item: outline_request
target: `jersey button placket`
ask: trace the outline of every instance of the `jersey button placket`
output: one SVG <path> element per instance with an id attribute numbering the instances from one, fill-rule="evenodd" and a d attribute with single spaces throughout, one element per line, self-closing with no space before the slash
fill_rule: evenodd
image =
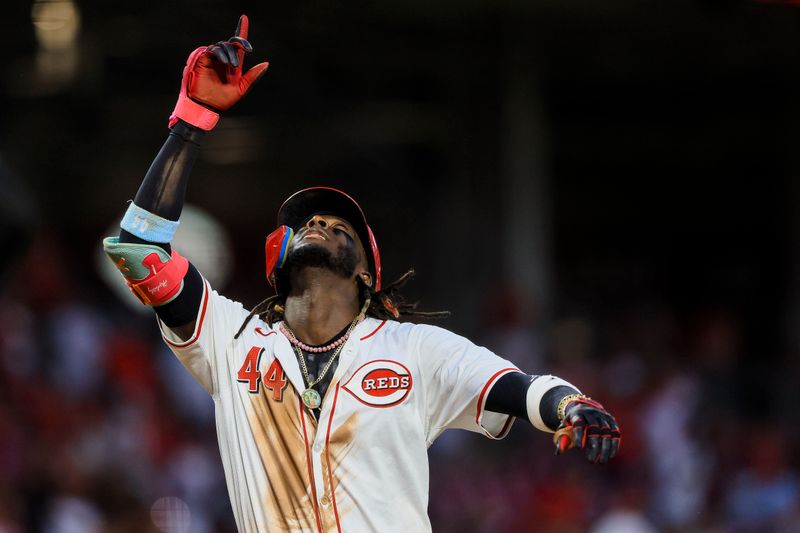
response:
<path id="1" fill-rule="evenodd" d="M 316 442 L 312 447 L 312 459 L 314 475 L 314 480 L 316 487 L 319 504 L 324 507 L 328 507 L 323 502 L 324 495 L 326 492 L 325 480 L 323 475 L 324 461 L 324 449 L 324 445 L 320 442 Z"/>

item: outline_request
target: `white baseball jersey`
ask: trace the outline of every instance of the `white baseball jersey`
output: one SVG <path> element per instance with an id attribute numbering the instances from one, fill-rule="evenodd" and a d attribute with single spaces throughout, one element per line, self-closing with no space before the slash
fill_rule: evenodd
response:
<path id="1" fill-rule="evenodd" d="M 217 433 L 229 494 L 238 528 L 242 532 L 369 531 L 392 532 L 431 531 L 427 514 L 429 473 L 427 449 L 446 428 L 462 428 L 502 439 L 515 419 L 509 416 L 483 411 L 487 393 L 500 376 L 518 369 L 511 363 L 453 333 L 437 327 L 368 318 L 355 327 L 340 353 L 338 366 L 322 403 L 319 419 L 302 404 L 299 393 L 306 389 L 294 349 L 278 328 L 254 318 L 236 341 L 234 335 L 248 314 L 241 304 L 222 297 L 206 283 L 195 331 L 189 340 L 181 341 L 161 323 L 163 337 L 186 368 L 211 395 L 215 403 Z"/>

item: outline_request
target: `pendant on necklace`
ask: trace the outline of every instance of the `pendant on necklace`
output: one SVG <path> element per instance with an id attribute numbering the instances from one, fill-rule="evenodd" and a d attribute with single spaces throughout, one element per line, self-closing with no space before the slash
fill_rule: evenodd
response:
<path id="1" fill-rule="evenodd" d="M 309 388 L 302 392 L 302 401 L 307 407 L 311 409 L 315 409 L 319 407 L 321 403 L 321 396 L 315 389 Z"/>

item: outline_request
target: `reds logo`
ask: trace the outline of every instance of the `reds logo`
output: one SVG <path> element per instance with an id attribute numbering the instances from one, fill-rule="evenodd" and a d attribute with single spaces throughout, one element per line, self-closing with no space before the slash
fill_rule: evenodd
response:
<path id="1" fill-rule="evenodd" d="M 404 401 L 411 390 L 413 383 L 412 375 L 405 366 L 395 361 L 387 360 L 375 360 L 367 363 L 358 368 L 348 381 L 341 387 L 364 404 L 373 407 L 391 407 Z"/>

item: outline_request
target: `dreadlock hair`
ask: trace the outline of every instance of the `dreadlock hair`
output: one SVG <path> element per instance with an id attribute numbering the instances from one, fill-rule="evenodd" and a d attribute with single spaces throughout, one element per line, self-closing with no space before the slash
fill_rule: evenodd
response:
<path id="1" fill-rule="evenodd" d="M 415 270 L 411 268 L 396 280 L 379 291 L 375 291 L 368 286 L 358 277 L 358 282 L 361 289 L 361 304 L 369 298 L 370 302 L 365 315 L 378 319 L 385 320 L 399 319 L 401 316 L 428 319 L 438 319 L 450 316 L 450 311 L 441 311 L 431 312 L 417 311 L 418 302 L 407 303 L 399 293 L 400 289 L 415 276 Z M 284 318 L 285 304 L 288 294 L 285 290 L 267 298 L 255 306 L 250 312 L 233 338 L 238 338 L 253 317 L 257 316 L 271 327 L 273 323 Z M 287 283 L 283 283 L 284 288 L 289 285 Z"/>

